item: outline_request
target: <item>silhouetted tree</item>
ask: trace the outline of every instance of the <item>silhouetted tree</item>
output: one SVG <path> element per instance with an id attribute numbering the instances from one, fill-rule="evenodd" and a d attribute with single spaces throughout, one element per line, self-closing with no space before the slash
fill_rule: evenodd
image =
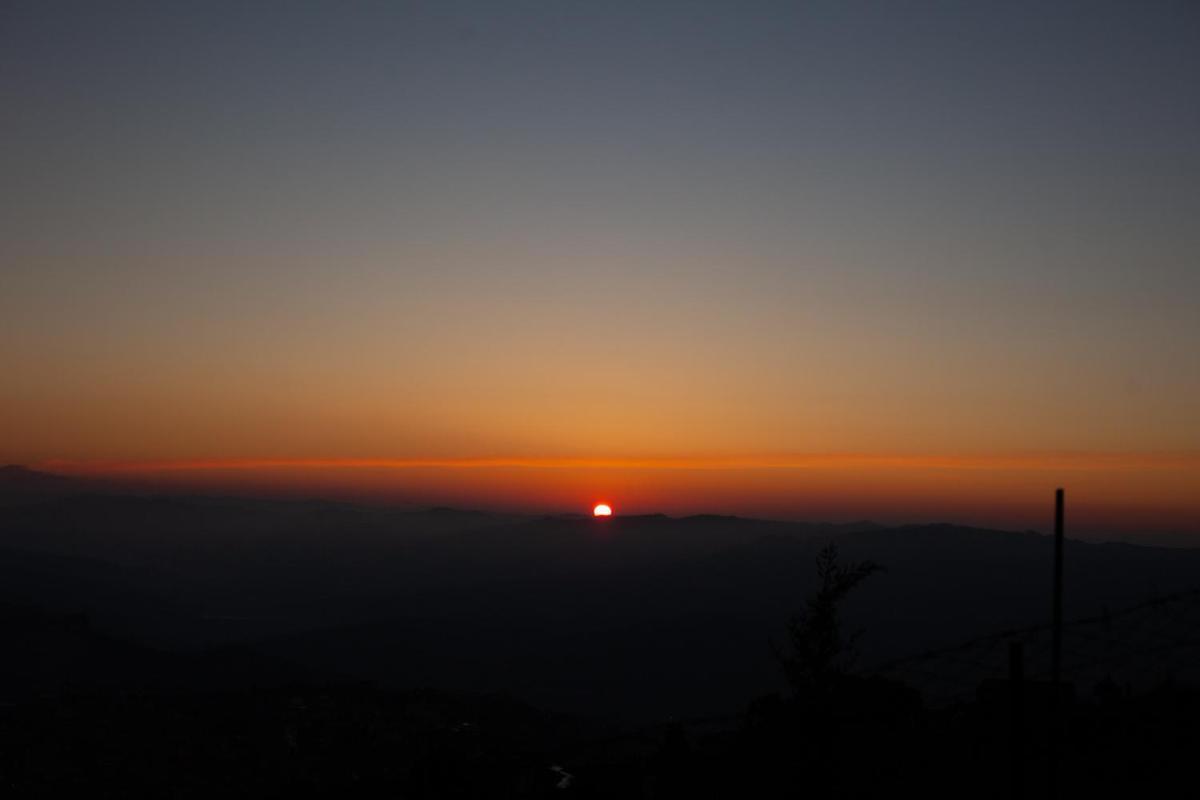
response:
<path id="1" fill-rule="evenodd" d="M 846 635 L 843 631 L 838 606 L 852 590 L 882 567 L 870 561 L 839 564 L 837 546 L 831 543 L 822 548 L 817 557 L 816 564 L 819 585 L 817 591 L 807 599 L 804 610 L 790 618 L 788 625 L 790 653 L 774 645 L 776 657 L 780 661 L 790 685 L 798 696 L 822 695 L 835 680 L 845 675 L 852 666 L 856 653 L 854 644 L 863 631 L 859 630 Z"/>

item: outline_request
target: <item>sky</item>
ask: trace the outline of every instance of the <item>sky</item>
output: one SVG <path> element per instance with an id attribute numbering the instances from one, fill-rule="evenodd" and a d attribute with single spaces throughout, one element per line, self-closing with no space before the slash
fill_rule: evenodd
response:
<path id="1" fill-rule="evenodd" d="M 4 1 L 0 16 L 0 461 L 92 474 L 152 476 L 173 484 L 280 488 L 487 507 L 562 510 L 607 498 L 620 510 L 737 513 L 815 518 L 943 518 L 1045 527 L 1053 488 L 1064 483 L 1093 526 L 1200 530 L 1200 6 L 1189 2 L 648 2 L 70 3 Z"/>

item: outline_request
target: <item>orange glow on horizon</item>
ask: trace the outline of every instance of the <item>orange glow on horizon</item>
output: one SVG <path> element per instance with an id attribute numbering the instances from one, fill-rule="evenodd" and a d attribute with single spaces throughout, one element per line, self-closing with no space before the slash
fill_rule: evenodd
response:
<path id="1" fill-rule="evenodd" d="M 1069 488 L 1072 524 L 1101 530 L 1200 530 L 1200 454 L 1186 453 L 826 454 L 657 457 L 289 458 L 251 459 L 239 458 L 142 461 L 42 461 L 35 466 L 47 471 L 114 482 L 152 491 L 201 491 L 244 495 L 301 496 L 419 506 L 437 505 L 528 513 L 566 513 L 595 506 L 597 493 L 621 497 L 625 513 L 716 513 L 786 519 L 904 522 L 944 521 L 1041 530 L 1046 527 L 1045 500 L 1059 484 Z"/>

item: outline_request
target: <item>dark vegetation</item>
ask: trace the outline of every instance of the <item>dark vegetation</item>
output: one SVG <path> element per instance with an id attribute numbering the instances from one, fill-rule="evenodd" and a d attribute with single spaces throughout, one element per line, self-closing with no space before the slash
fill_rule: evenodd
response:
<path id="1" fill-rule="evenodd" d="M 798 525 L 726 518 L 522 519 L 443 510 L 408 513 L 335 504 L 100 495 L 21 473 L 0 499 L 0 794 L 7 796 L 209 797 L 213 796 L 600 797 L 871 796 L 913 791 L 922 795 L 1041 796 L 1047 792 L 1054 717 L 1037 630 L 1048 614 L 1049 540 L 1043 536 L 940 526 Z M 1067 690 L 1061 716 L 1059 795 L 1153 792 L 1186 775 L 1197 741 L 1200 605 L 1195 595 L 1122 609 L 1200 584 L 1200 553 L 1070 541 L 1067 550 L 1068 618 L 1095 616 L 1068 632 Z M 1023 678 L 1006 678 L 1005 646 L 1024 643 Z M 893 659 L 950 645 L 895 669 Z M 1003 629 L 1013 633 L 959 646 L 959 641 Z M 952 679 L 956 695 L 930 691 Z"/>

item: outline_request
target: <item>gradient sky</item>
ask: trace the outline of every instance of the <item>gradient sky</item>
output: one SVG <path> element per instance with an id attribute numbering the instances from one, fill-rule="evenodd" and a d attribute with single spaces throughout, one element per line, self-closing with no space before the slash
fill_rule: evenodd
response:
<path id="1" fill-rule="evenodd" d="M 93 472 L 128 471 L 246 482 L 386 489 L 398 497 L 501 506 L 572 507 L 604 492 L 621 509 L 853 516 L 942 515 L 1022 523 L 1059 483 L 1077 486 L 1100 524 L 1200 529 L 1200 6 L 1194 3 L 449 2 L 414 3 L 3 3 L 0 21 L 0 460 Z"/>

